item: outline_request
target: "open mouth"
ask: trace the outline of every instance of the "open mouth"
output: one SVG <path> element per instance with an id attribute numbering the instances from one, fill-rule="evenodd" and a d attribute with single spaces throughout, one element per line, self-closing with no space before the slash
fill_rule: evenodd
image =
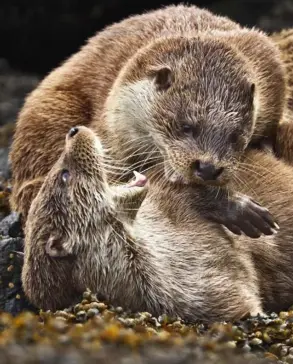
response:
<path id="1" fill-rule="evenodd" d="M 129 183 L 125 186 L 129 188 L 134 187 L 143 187 L 145 186 L 147 182 L 147 178 L 146 176 L 142 174 L 137 172 L 138 171 L 134 171 L 134 179 L 129 182 Z"/>

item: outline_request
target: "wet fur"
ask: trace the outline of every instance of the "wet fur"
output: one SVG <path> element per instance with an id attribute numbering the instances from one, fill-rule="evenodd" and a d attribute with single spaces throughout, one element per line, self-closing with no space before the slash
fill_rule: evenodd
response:
<path id="1" fill-rule="evenodd" d="M 100 294 L 113 304 L 134 310 L 147 311 L 157 315 L 164 312 L 190 320 L 200 319 L 206 322 L 238 319 L 250 312 L 255 314 L 264 310 L 280 310 L 288 307 L 293 301 L 292 264 L 293 250 L 292 246 L 293 230 L 291 218 L 293 210 L 293 169 L 271 155 L 256 151 L 247 153 L 238 172 L 240 192 L 251 194 L 270 208 L 277 218 L 281 228 L 277 235 L 270 237 L 261 237 L 256 241 L 243 236 L 235 238 L 221 227 L 202 218 L 200 212 L 200 205 L 205 203 L 198 192 L 201 187 L 181 186 L 156 179 L 149 185 L 147 195 L 144 187 L 131 189 L 108 185 L 101 144 L 95 142 L 95 135 L 88 129 L 82 128 L 72 140 L 67 139 L 65 150 L 46 178 L 31 206 L 26 226 L 25 258 L 22 276 L 24 291 L 33 303 L 45 309 L 57 309 L 70 305 L 76 296 L 88 288 Z M 140 207 L 136 215 L 125 216 L 128 197 L 132 200 L 136 198 Z M 64 168 L 69 171 L 71 179 L 64 185 L 59 175 Z M 51 245 L 52 239 L 60 257 L 52 257 Z"/>

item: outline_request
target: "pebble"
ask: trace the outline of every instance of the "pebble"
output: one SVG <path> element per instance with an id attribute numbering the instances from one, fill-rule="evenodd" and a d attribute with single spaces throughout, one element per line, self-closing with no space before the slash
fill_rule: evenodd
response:
<path id="1" fill-rule="evenodd" d="M 82 357 L 87 354 L 107 352 L 107 358 L 120 348 L 131 355 L 134 349 L 136 353 L 158 352 L 163 357 L 172 353 L 192 353 L 194 358 L 211 360 L 213 362 L 197 361 L 206 364 L 241 363 L 245 364 L 261 358 L 279 363 L 293 363 L 293 325 L 290 321 L 293 311 L 250 318 L 233 323 L 216 323 L 210 326 L 199 323 L 188 324 L 178 318 L 170 317 L 165 314 L 155 317 L 147 312 L 139 312 L 133 313 L 126 311 L 121 307 L 114 307 L 98 300 L 91 292 L 87 291 L 83 294 L 81 302 L 71 307 L 54 312 L 46 311 L 40 311 L 39 315 L 31 313 L 23 313 L 13 317 L 6 313 L 0 313 L 0 353 L 10 347 L 19 348 L 34 348 L 44 344 L 53 351 L 60 347 L 70 350 L 76 350 Z M 229 358 L 237 354 L 237 360 L 233 361 L 220 360 L 222 353 L 229 353 Z M 166 363 L 178 363 L 166 358 Z M 133 362 L 145 363 L 134 360 Z M 77 360 L 76 364 L 82 363 Z"/>
<path id="2" fill-rule="evenodd" d="M 262 340 L 259 339 L 255 337 L 256 338 L 253 338 L 250 342 L 251 345 L 255 346 L 259 346 L 263 343 Z"/>
<path id="3" fill-rule="evenodd" d="M 86 311 L 80 311 L 76 313 L 76 317 L 77 321 L 82 322 L 86 320 L 87 314 L 86 316 Z"/>
<path id="4" fill-rule="evenodd" d="M 99 310 L 95 308 L 90 308 L 87 312 L 87 317 L 90 318 L 99 314 Z"/>

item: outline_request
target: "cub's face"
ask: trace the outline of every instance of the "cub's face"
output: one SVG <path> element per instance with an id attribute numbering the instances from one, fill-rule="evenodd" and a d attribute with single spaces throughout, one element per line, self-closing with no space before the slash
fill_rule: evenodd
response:
<path id="1" fill-rule="evenodd" d="M 146 177 L 136 173 L 136 178 L 128 184 L 123 186 L 108 186 L 107 175 L 103 159 L 103 149 L 99 139 L 89 128 L 79 126 L 70 130 L 66 137 L 66 141 L 64 151 L 49 173 L 31 207 L 27 221 L 30 221 L 28 235 L 43 245 L 46 251 L 51 257 L 63 257 L 70 254 L 78 255 L 80 251 L 86 251 L 96 241 L 104 239 L 105 232 L 113 217 L 120 214 L 130 223 L 135 216 L 133 212 L 133 205 L 138 209 L 145 196 L 146 190 Z M 126 211 L 131 207 L 130 213 Z"/>

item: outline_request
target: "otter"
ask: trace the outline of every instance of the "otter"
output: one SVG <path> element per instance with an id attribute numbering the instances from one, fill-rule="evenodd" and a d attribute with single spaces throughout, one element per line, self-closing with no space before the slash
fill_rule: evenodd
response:
<path id="1" fill-rule="evenodd" d="M 286 83 L 285 72 L 278 48 L 262 31 L 245 28 L 225 17 L 217 16 L 208 11 L 192 6 L 171 6 L 141 15 L 134 16 L 108 27 L 93 37 L 74 55 L 47 76 L 29 96 L 19 115 L 10 156 L 14 188 L 11 200 L 12 208 L 22 214 L 25 221 L 30 204 L 40 188 L 40 182 L 52 168 L 63 148 L 63 140 L 69 128 L 79 124 L 90 127 L 99 134 L 106 149 L 112 169 L 112 179 L 119 181 L 127 181 L 132 171 L 137 170 L 146 174 L 154 165 L 163 164 L 165 169 L 164 181 L 182 184 L 202 184 L 201 193 L 206 202 L 202 209 L 202 216 L 224 225 L 237 235 L 243 233 L 256 238 L 262 234 L 270 235 L 277 227 L 270 213 L 258 203 L 230 188 L 229 183 L 239 166 L 239 159 L 246 150 L 259 145 L 263 139 L 274 142 L 276 128 L 283 115 L 285 107 Z"/>
<path id="2" fill-rule="evenodd" d="M 24 267 L 22 272 L 23 288 L 30 301 L 40 308 L 53 310 L 68 307 L 87 287 L 113 304 L 135 311 L 147 311 L 155 315 L 165 313 L 188 320 L 200 320 L 204 322 L 239 319 L 249 313 L 255 315 L 266 310 L 280 310 L 290 305 L 293 300 L 292 264 L 293 250 L 292 244 L 293 230 L 291 219 L 293 208 L 293 168 L 262 151 L 251 151 L 246 154 L 247 170 L 237 171 L 239 180 L 243 181 L 241 192 L 254 194 L 266 203 L 279 220 L 281 228 L 278 234 L 271 236 L 262 236 L 257 241 L 248 237 L 234 235 L 221 225 L 204 219 L 201 215 L 201 206 L 206 203 L 199 192 L 200 186 L 180 185 L 168 182 L 162 186 L 161 177 L 147 181 L 143 177 L 125 185 L 112 185 L 108 179 L 107 162 L 100 139 L 91 129 L 81 126 L 70 130 L 67 136 L 64 151 L 49 173 L 31 205 L 25 229 Z M 127 216 L 129 201 L 136 200 L 135 212 Z"/>

